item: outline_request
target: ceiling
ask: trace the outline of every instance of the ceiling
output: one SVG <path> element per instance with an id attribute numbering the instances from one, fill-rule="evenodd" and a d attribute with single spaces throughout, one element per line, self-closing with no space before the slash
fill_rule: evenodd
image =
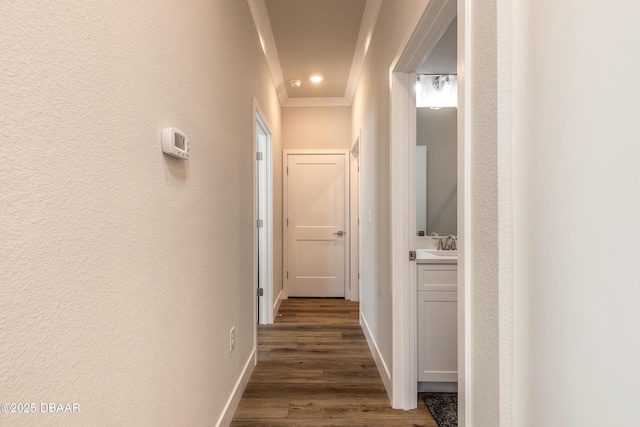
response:
<path id="1" fill-rule="evenodd" d="M 247 0 L 282 105 L 286 107 L 293 106 L 350 106 L 381 5 L 383 0 Z M 311 75 L 320 75 L 324 79 L 319 83 L 310 82 Z M 300 87 L 291 87 L 290 80 L 300 80 Z"/>
<path id="2" fill-rule="evenodd" d="M 309 106 L 350 106 L 352 101 L 383 0 L 247 0 L 282 107 Z M 417 72 L 426 74 L 455 74 L 456 64 L 456 24 L 455 20 Z M 312 75 L 323 76 L 322 82 L 314 83 L 309 80 Z M 300 87 L 294 87 L 289 83 L 293 80 L 300 80 Z"/>
<path id="3" fill-rule="evenodd" d="M 287 92 L 288 98 L 344 97 L 366 0 L 265 0 Z M 323 76 L 323 82 L 313 83 L 308 79 L 315 74 Z M 286 83 L 292 80 L 301 80 L 301 87 L 293 87 Z"/>

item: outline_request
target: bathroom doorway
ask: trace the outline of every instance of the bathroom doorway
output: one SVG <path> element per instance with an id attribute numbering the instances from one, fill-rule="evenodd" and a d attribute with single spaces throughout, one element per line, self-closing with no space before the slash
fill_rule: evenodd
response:
<path id="1" fill-rule="evenodd" d="M 416 264 L 409 256 L 416 248 L 416 131 L 416 105 L 415 88 L 418 68 L 456 17 L 457 23 L 458 68 L 463 70 L 467 59 L 466 44 L 469 23 L 466 18 L 467 6 L 463 1 L 458 11 L 458 2 L 451 0 L 432 0 L 427 6 L 414 31 L 391 68 L 391 158 L 392 296 L 392 345 L 394 350 L 392 360 L 392 403 L 394 408 L 410 409 L 415 407 L 417 387 L 416 334 L 417 316 L 415 300 L 416 286 Z M 465 380 L 470 374 L 469 336 L 470 318 L 469 259 L 465 243 L 465 235 L 469 222 L 468 201 L 469 197 L 468 176 L 469 133 L 465 132 L 468 125 L 468 110 L 465 106 L 465 78 L 463 73 L 458 75 L 457 145 L 458 184 L 457 207 L 459 246 L 458 265 L 458 354 L 459 426 L 469 425 L 468 410 L 470 406 L 471 387 Z"/>

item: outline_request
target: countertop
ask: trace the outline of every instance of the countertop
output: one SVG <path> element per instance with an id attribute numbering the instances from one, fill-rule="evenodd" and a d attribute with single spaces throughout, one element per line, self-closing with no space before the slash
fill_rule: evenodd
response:
<path id="1" fill-rule="evenodd" d="M 443 256 L 430 253 L 427 249 L 416 249 L 416 262 L 419 264 L 457 264 L 457 254 L 449 256 Z"/>

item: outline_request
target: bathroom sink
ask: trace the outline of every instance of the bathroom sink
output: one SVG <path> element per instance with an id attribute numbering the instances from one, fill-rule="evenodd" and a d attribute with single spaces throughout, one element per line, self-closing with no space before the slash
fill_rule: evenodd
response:
<path id="1" fill-rule="evenodd" d="M 457 256 L 457 250 L 443 250 L 431 249 L 427 249 L 426 252 L 427 252 L 434 255 L 441 256 Z"/>

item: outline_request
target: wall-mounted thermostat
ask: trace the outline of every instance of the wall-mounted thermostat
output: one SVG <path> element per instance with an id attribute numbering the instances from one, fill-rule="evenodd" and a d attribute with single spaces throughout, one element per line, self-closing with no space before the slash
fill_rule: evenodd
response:
<path id="1" fill-rule="evenodd" d="M 167 154 L 180 159 L 189 159 L 189 139 L 185 134 L 176 128 L 169 127 L 162 130 L 161 139 L 162 151 Z"/>

